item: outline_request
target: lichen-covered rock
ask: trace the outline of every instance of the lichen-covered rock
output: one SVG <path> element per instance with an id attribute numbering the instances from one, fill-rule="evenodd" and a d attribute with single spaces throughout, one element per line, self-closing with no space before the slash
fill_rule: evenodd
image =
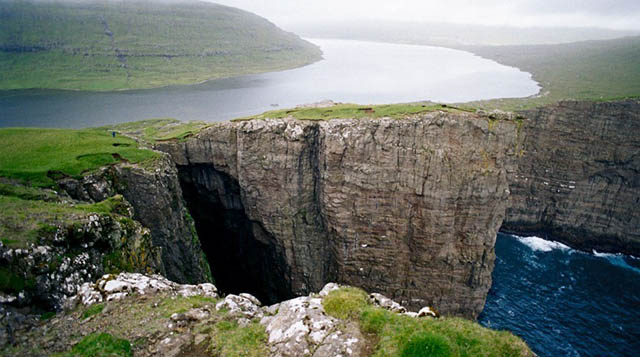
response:
<path id="1" fill-rule="evenodd" d="M 373 293 L 369 295 L 374 305 L 375 305 L 393 312 L 401 313 L 405 313 L 407 309 L 403 307 L 403 306 L 379 293 Z"/>
<path id="2" fill-rule="evenodd" d="M 351 323 L 342 321 L 327 315 L 324 311 L 321 298 L 313 297 L 300 297 L 279 303 L 276 315 L 263 317 L 260 323 L 265 326 L 268 337 L 268 342 L 271 356 L 316 356 L 320 357 L 327 356 L 359 356 L 364 347 L 364 339 L 358 328 Z"/>
<path id="3" fill-rule="evenodd" d="M 226 309 L 231 316 L 243 316 L 249 319 L 260 318 L 264 315 L 260 308 L 261 304 L 256 298 L 249 294 L 243 293 L 239 295 L 230 294 L 226 296 L 223 301 L 216 304 L 216 310 Z"/>
<path id="4" fill-rule="evenodd" d="M 640 100 L 627 100 L 613 102 L 566 101 L 545 107 L 522 112 L 528 119 L 523 122 L 524 145 L 523 150 L 517 159 L 517 170 L 510 171 L 508 177 L 512 195 L 503 228 L 508 231 L 523 234 L 551 235 L 554 239 L 586 251 L 622 252 L 640 257 L 640 216 L 638 209 L 640 195 Z"/>
<path id="5" fill-rule="evenodd" d="M 201 241 L 216 273 L 216 284 L 225 291 L 240 292 L 243 286 L 266 303 L 319 290 L 330 280 L 382 293 L 415 310 L 429 304 L 448 314 L 475 316 L 482 310 L 491 281 L 496 233 L 502 222 L 509 192 L 506 176 L 507 166 L 514 164 L 506 159 L 517 151 L 518 126 L 514 122 L 468 113 L 431 112 L 402 119 L 381 119 L 310 121 L 287 119 L 269 119 L 215 124 L 184 143 L 163 144 L 159 148 L 170 153 L 178 167 L 185 197 L 198 225 Z M 234 270 L 225 269 L 233 263 Z"/>
<path id="6" fill-rule="evenodd" d="M 15 291 L 11 294 L 5 294 L 2 302 L 20 306 L 28 306 L 37 303 L 39 309 L 60 310 L 66 299 L 76 294 L 83 283 L 93 281 L 107 271 L 124 269 L 145 272 L 154 272 L 161 264 L 158 250 L 152 247 L 149 231 L 128 217 L 115 214 L 88 214 L 84 216 L 78 216 L 74 222 L 60 225 L 53 230 L 48 230 L 39 237 L 39 245 L 31 244 L 28 248 L 12 249 L 0 244 L 0 265 L 5 266 L 13 276 L 24 280 L 21 291 Z"/>
<path id="7" fill-rule="evenodd" d="M 213 284 L 207 283 L 195 285 L 183 284 L 175 283 L 160 275 L 147 275 L 136 273 L 121 273 L 117 275 L 107 274 L 102 277 L 94 283 L 84 283 L 78 290 L 78 294 L 68 299 L 66 303 L 68 309 L 75 307 L 78 304 L 89 305 L 105 301 L 120 300 L 132 294 L 142 295 L 160 292 L 169 292 L 182 297 L 199 296 L 214 298 L 218 298 L 217 289 Z"/>

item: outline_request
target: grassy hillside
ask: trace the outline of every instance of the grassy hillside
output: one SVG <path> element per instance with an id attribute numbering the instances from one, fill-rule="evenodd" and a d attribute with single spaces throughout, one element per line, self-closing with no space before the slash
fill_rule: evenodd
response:
<path id="1" fill-rule="evenodd" d="M 474 107 L 492 108 L 497 107 L 513 110 L 548 104 L 564 99 L 579 99 L 606 100 L 640 96 L 640 37 L 630 37 L 620 39 L 601 41 L 588 41 L 558 45 L 516 46 L 481 46 L 467 47 L 466 49 L 483 57 L 491 59 L 503 64 L 519 68 L 532 74 L 533 78 L 544 87 L 539 96 L 523 99 L 504 99 L 469 103 Z"/>
<path id="2" fill-rule="evenodd" d="M 0 0 L 0 89 L 47 88 L 94 90 L 113 90 L 156 87 L 165 85 L 194 83 L 210 79 L 291 68 L 304 65 L 320 59 L 322 54 L 317 47 L 290 33 L 284 32 L 263 18 L 235 8 L 195 1 L 172 2 L 114 1 L 36 1 Z"/>

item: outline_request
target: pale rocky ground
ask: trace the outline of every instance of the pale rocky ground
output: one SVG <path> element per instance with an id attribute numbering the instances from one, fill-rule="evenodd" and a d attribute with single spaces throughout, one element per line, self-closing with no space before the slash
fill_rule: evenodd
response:
<path id="1" fill-rule="evenodd" d="M 2 331 L 1 339 L 4 344 L 10 341 L 18 346 L 13 348 L 5 347 L 2 355 L 13 356 L 34 356 L 67 350 L 84 336 L 92 332 L 120 332 L 119 336 L 133 341 L 135 356 L 207 356 L 208 337 L 206 327 L 222 318 L 237 322 L 240 327 L 256 322 L 265 327 L 267 335 L 267 346 L 270 356 L 361 356 L 368 352 L 368 342 L 355 323 L 331 317 L 325 313 L 321 300 L 332 291 L 340 288 L 339 284 L 329 283 L 318 293 L 296 298 L 269 306 L 263 306 L 258 299 L 248 294 L 228 295 L 221 299 L 214 284 L 184 285 L 172 282 L 159 275 L 146 275 L 135 273 L 122 273 L 118 275 L 106 275 L 94 283 L 86 283 L 81 286 L 77 295 L 67 300 L 65 313 L 61 313 L 46 322 L 37 322 L 32 317 L 30 323 L 25 323 L 22 330 L 12 330 L 9 337 L 6 329 Z M 417 313 L 408 312 L 404 307 L 380 294 L 370 294 L 371 301 L 376 305 L 397 313 L 418 317 L 436 317 L 435 313 L 426 308 Z M 202 304 L 173 313 L 165 308 L 168 300 L 178 305 L 182 299 L 198 299 Z M 80 313 L 88 307 L 102 302 L 105 307 L 100 314 L 83 319 Z"/>

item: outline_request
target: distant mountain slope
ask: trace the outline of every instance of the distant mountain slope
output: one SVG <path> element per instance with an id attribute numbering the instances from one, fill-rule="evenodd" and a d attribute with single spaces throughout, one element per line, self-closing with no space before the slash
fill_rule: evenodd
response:
<path id="1" fill-rule="evenodd" d="M 0 0 L 0 89 L 37 88 L 54 88 L 96 90 L 131 89 L 200 82 L 208 79 L 292 68 L 314 62 L 321 58 L 321 52 L 317 47 L 293 34 L 284 31 L 259 16 L 235 8 L 195 1 L 170 2 L 116 1 L 34 1 Z"/>
<path id="2" fill-rule="evenodd" d="M 522 109 L 544 105 L 565 99 L 577 99 L 606 100 L 633 97 L 640 97 L 640 36 L 600 41 L 587 41 L 565 44 L 525 46 L 471 46 L 463 48 L 481 56 L 531 73 L 534 79 L 541 84 L 543 88 L 539 96 L 523 99 L 502 99 L 469 103 L 471 106 L 488 108 L 497 107 L 509 109 Z"/>

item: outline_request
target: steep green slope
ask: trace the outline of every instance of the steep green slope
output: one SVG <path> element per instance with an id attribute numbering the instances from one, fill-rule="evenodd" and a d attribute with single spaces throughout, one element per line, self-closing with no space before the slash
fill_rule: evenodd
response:
<path id="1" fill-rule="evenodd" d="M 290 33 L 285 32 L 263 18 L 235 8 L 195 1 L 174 2 L 112 1 L 88 1 L 81 2 L 0 0 L 0 89 L 47 88 L 94 90 L 109 90 L 145 88 L 176 84 L 194 83 L 210 79 L 291 68 L 304 65 L 320 59 L 322 54 L 317 47 Z"/>

